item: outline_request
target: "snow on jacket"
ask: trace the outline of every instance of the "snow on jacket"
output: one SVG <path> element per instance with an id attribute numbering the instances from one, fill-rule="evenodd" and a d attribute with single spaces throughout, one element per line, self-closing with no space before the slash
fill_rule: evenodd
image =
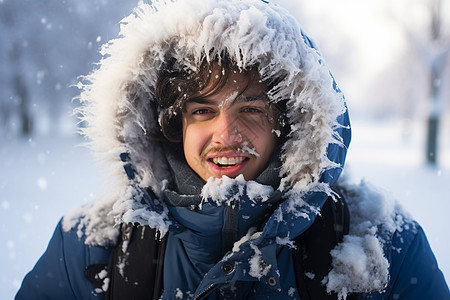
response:
<path id="1" fill-rule="evenodd" d="M 133 14 L 122 21 L 120 37 L 107 43 L 102 49 L 103 58 L 97 69 L 80 83 L 83 118 L 89 126 L 83 130 L 111 175 L 107 193 L 100 199 L 89 205 L 75 209 L 60 222 L 46 252 L 24 280 L 16 299 L 101 299 L 103 290 L 94 288 L 83 274 L 86 265 L 107 263 L 110 250 L 117 242 L 119 224 L 133 223 L 156 228 L 162 235 L 169 234 L 164 270 L 164 299 L 191 299 L 210 289 L 213 299 L 226 286 L 235 283 L 237 287 L 236 297 L 286 299 L 299 298 L 295 283 L 291 250 L 292 240 L 310 227 L 332 190 L 343 168 L 350 139 L 350 125 L 345 101 L 317 48 L 286 10 L 264 1 L 179 0 L 175 1 L 154 1 L 152 5 L 140 4 Z M 172 164 L 162 141 L 158 117 L 162 111 L 154 98 L 154 88 L 160 68 L 168 57 L 174 58 L 189 70 L 196 71 L 204 59 L 211 61 L 218 58 L 225 51 L 240 69 L 256 65 L 262 79 L 284 78 L 267 93 L 272 102 L 287 98 L 286 117 L 291 130 L 274 161 L 279 163 L 275 176 L 271 165 L 265 170 L 272 176 L 269 184 L 263 180 L 245 181 L 243 177 L 212 179 L 192 193 L 168 189 L 174 180 L 171 174 Z M 333 261 L 329 274 L 322 281 L 325 289 L 345 298 L 348 293 L 357 293 L 369 299 L 410 299 L 412 295 L 419 298 L 444 299 L 449 296 L 448 288 L 421 228 L 414 222 L 389 198 L 366 182 L 356 186 L 341 184 L 350 212 L 350 231 L 331 253 Z M 238 202 L 239 237 L 225 255 L 212 259 L 205 258 L 215 250 L 214 237 L 222 238 L 225 210 Z M 177 194 L 181 197 L 201 198 L 194 207 L 170 205 L 169 197 Z M 282 199 L 281 203 L 261 225 L 246 220 L 261 220 L 261 214 L 273 199 Z M 233 272 L 226 274 L 220 269 L 225 261 L 234 265 Z M 103 289 L 107 289 L 108 278 L 100 274 L 105 279 Z M 177 270 L 178 263 L 187 269 Z"/>

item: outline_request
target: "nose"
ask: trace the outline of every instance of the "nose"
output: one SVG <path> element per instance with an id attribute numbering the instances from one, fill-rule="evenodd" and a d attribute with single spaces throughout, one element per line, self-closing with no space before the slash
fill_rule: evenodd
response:
<path id="1" fill-rule="evenodd" d="M 242 133 L 240 129 L 242 127 L 238 118 L 234 115 L 228 111 L 224 110 L 220 114 L 217 118 L 214 127 L 213 142 L 220 145 L 225 146 L 232 146 L 243 141 L 243 137 Z"/>

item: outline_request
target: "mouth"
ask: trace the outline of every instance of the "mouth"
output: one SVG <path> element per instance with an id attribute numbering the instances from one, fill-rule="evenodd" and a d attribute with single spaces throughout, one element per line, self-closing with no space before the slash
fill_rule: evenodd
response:
<path id="1" fill-rule="evenodd" d="M 215 165 L 221 168 L 229 168 L 234 167 L 249 159 L 246 157 L 239 156 L 235 157 L 228 157 L 222 156 L 224 157 L 213 157 L 208 160 L 213 163 Z"/>
<path id="2" fill-rule="evenodd" d="M 230 178 L 235 178 L 241 174 L 243 174 L 248 167 L 252 160 L 252 156 L 245 154 L 239 152 L 234 149 L 213 149 L 210 151 L 206 152 L 203 158 L 203 162 L 207 162 L 207 168 L 209 175 L 217 178 L 221 178 L 222 176 L 226 176 Z"/>

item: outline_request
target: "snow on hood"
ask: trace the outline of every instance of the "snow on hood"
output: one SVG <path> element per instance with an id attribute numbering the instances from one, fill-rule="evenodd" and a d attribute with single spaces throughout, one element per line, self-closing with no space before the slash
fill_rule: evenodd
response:
<path id="1" fill-rule="evenodd" d="M 203 60 L 212 61 L 225 51 L 241 69 L 257 65 L 262 79 L 277 77 L 285 79 L 268 93 L 271 99 L 288 99 L 286 115 L 290 126 L 290 132 L 282 150 L 281 183 L 278 189 L 293 199 L 299 199 L 286 206 L 291 213 L 306 204 L 301 197 L 312 191 L 330 194 L 330 188 L 341 173 L 350 139 L 350 128 L 345 101 L 316 46 L 304 33 L 299 25 L 289 13 L 276 5 L 257 0 L 242 1 L 238 0 L 191 0 L 161 1 L 150 4 L 141 3 L 130 16 L 122 20 L 120 35 L 103 46 L 101 50 L 103 57 L 96 70 L 84 77 L 79 86 L 82 90 L 79 100 L 84 104 L 80 111 L 87 126 L 81 130 L 90 140 L 90 145 L 100 160 L 107 166 L 110 179 L 106 196 L 82 209 L 75 210 L 65 217 L 63 225 L 66 230 L 76 226 L 87 235 L 86 243 L 103 245 L 115 240 L 116 231 L 111 228 L 117 223 L 134 221 L 160 229 L 164 234 L 170 221 L 163 203 L 157 203 L 149 209 L 142 201 L 142 195 L 149 186 L 156 198 L 166 186 L 170 176 L 160 141 L 159 111 L 153 89 L 160 69 L 167 57 L 172 57 L 194 71 L 198 69 Z M 123 169 L 125 160 L 125 165 L 132 165 L 135 172 L 131 183 Z M 90 233 L 101 230 L 104 236 Z M 127 153 L 126 159 L 120 159 L 122 153 Z"/>

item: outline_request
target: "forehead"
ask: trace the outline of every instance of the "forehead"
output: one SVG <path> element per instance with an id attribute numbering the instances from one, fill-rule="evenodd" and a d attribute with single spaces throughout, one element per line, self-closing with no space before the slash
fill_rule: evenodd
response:
<path id="1" fill-rule="evenodd" d="M 213 76 L 210 83 L 215 87 L 204 90 L 193 96 L 188 102 L 196 102 L 200 103 L 213 102 L 217 102 L 223 104 L 229 102 L 231 103 L 261 100 L 267 101 L 267 85 L 260 80 L 260 76 L 256 70 L 244 71 L 221 69 L 220 74 L 209 74 Z M 217 85 L 215 80 L 217 80 Z"/>

